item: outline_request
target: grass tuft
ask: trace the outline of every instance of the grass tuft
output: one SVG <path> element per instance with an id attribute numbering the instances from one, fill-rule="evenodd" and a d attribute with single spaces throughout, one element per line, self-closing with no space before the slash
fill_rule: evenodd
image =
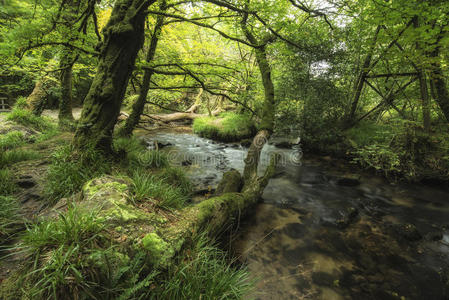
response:
<path id="1" fill-rule="evenodd" d="M 7 120 L 13 121 L 17 123 L 25 126 L 30 127 L 41 132 L 55 129 L 56 126 L 52 123 L 50 119 L 43 117 L 34 115 L 31 111 L 17 107 L 16 107 L 7 115 Z"/>
<path id="2" fill-rule="evenodd" d="M 5 168 L 4 169 L 0 169 L 0 195 L 5 196 L 13 194 L 17 188 L 12 175 L 9 169 Z"/>
<path id="3" fill-rule="evenodd" d="M 0 196 L 0 244 L 4 244 L 11 236 L 16 230 L 17 225 L 20 225 L 19 205 L 15 197 L 9 196 Z"/>
<path id="4" fill-rule="evenodd" d="M 0 168 L 19 162 L 28 160 L 32 160 L 40 158 L 41 156 L 38 152 L 31 150 L 20 149 L 16 149 L 14 150 L 10 150 L 0 153 Z"/>
<path id="5" fill-rule="evenodd" d="M 161 278 L 152 294 L 155 299 L 242 299 L 253 290 L 254 281 L 250 279 L 247 270 L 240 268 L 233 268 L 226 258 L 226 253 L 211 243 L 209 239 L 202 235 L 197 239 L 192 248 L 179 259 L 179 263 L 171 267 L 165 275 Z"/>
<path id="6" fill-rule="evenodd" d="M 46 181 L 46 185 L 44 190 L 47 197 L 50 202 L 55 202 L 64 197 L 69 196 L 79 191 L 86 182 L 94 177 L 98 177 L 110 171 L 111 167 L 111 162 L 106 160 L 102 153 L 88 146 L 84 149 L 82 153 L 73 153 L 73 148 L 70 146 L 64 146 L 54 153 L 51 164 L 48 171 Z"/>
<path id="7" fill-rule="evenodd" d="M 139 170 L 134 172 L 132 177 L 133 181 L 131 192 L 131 200 L 136 203 L 139 202 L 156 200 L 159 206 L 166 208 L 182 208 L 188 200 L 188 196 L 178 187 L 169 184 L 165 180 L 154 175 L 151 175 L 141 170 Z"/>
<path id="8" fill-rule="evenodd" d="M 25 144 L 25 138 L 23 133 L 19 131 L 11 131 L 1 136 L 0 137 L 0 151 L 4 151 L 16 148 L 21 146 Z"/>

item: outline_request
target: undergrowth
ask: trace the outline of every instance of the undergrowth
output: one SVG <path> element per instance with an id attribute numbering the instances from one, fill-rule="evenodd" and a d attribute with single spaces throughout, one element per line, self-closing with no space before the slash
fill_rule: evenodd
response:
<path id="1" fill-rule="evenodd" d="M 102 153 L 88 146 L 85 147 L 82 152 L 80 151 L 75 152 L 72 146 L 68 145 L 61 148 L 54 153 L 52 157 L 52 162 L 48 170 L 46 178 L 46 183 L 44 191 L 46 196 L 50 202 L 56 202 L 61 198 L 69 196 L 81 190 L 84 183 L 93 178 L 98 177 L 111 171 L 111 162 L 106 159 Z"/>
<path id="2" fill-rule="evenodd" d="M 7 116 L 7 120 L 13 121 L 24 126 L 32 128 L 41 132 L 46 131 L 52 131 L 56 129 L 56 127 L 49 118 L 34 115 L 31 111 L 19 107 L 15 107 Z"/>

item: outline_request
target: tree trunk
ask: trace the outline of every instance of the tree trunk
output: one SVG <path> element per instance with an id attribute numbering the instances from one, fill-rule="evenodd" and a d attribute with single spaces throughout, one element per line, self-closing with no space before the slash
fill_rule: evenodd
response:
<path id="1" fill-rule="evenodd" d="M 71 50 L 67 49 L 63 49 L 61 58 L 60 63 L 60 68 L 62 69 L 60 74 L 61 94 L 61 98 L 59 108 L 59 114 L 58 116 L 60 125 L 70 122 L 74 121 L 72 110 L 72 99 L 73 101 L 72 92 L 72 77 L 73 65 L 75 61 L 74 55 L 72 54 Z"/>
<path id="2" fill-rule="evenodd" d="M 99 62 L 96 75 L 84 102 L 82 113 L 73 143 L 76 148 L 81 149 L 88 145 L 111 153 L 112 136 L 113 130 L 118 118 L 123 97 L 136 60 L 137 54 L 143 43 L 144 37 L 144 25 L 147 14 L 146 9 L 157 0 L 144 1 L 136 0 L 121 0 L 116 2 L 108 23 L 104 29 L 104 41 L 100 51 Z"/>
<path id="3" fill-rule="evenodd" d="M 45 107 L 46 100 L 47 96 L 47 94 L 44 88 L 45 86 L 45 80 L 46 79 L 42 78 L 35 83 L 35 86 L 32 92 L 28 97 L 26 102 L 27 102 L 28 111 L 29 109 L 34 115 L 39 116 L 41 115 Z"/>
<path id="4" fill-rule="evenodd" d="M 418 66 L 418 77 L 420 86 L 420 90 L 422 110 L 423 124 L 424 129 L 428 134 L 430 131 L 430 111 L 429 94 L 427 84 L 425 71 L 422 66 Z M 419 17 L 415 16 L 413 19 L 413 24 L 414 28 L 419 28 L 420 24 Z M 420 53 L 422 49 L 421 45 L 418 40 L 416 43 L 416 50 Z"/>
<path id="5" fill-rule="evenodd" d="M 267 130 L 271 133 L 274 127 L 275 103 L 275 96 L 274 87 L 271 76 L 271 68 L 267 58 L 265 46 L 255 49 L 257 65 L 258 64 L 261 75 L 264 88 L 264 93 L 265 97 L 261 117 L 261 122 L 259 128 L 262 130 Z"/>
<path id="6" fill-rule="evenodd" d="M 435 94 L 435 98 L 437 103 L 442 111 L 447 121 L 449 122 L 449 93 L 446 85 L 445 78 L 442 71 L 439 58 L 439 48 L 437 47 L 430 55 L 432 59 L 431 67 L 429 74 L 430 83 Z"/>
<path id="7" fill-rule="evenodd" d="M 138 124 L 140 120 L 140 118 L 144 111 L 145 106 L 150 84 L 153 73 L 153 69 L 145 69 L 142 83 L 138 99 L 135 102 L 132 107 L 132 111 L 130 115 L 126 121 L 124 126 L 120 130 L 119 134 L 123 136 L 131 136 L 134 129 Z M 152 61 L 155 55 L 157 46 L 160 36 L 164 21 L 164 16 L 158 15 L 156 23 L 151 37 L 150 44 L 146 57 L 146 62 L 148 63 Z M 161 5 L 161 10 L 165 11 L 165 0 Z"/>
<path id="8" fill-rule="evenodd" d="M 349 123 L 353 122 L 358 105 L 361 94 L 366 77 L 370 70 L 371 61 L 374 50 L 379 32 L 382 26 L 377 26 L 375 34 L 371 43 L 369 51 L 364 61 L 361 72 L 358 76 L 356 83 L 354 87 L 353 100 L 351 106 L 351 108 L 346 121 Z"/>

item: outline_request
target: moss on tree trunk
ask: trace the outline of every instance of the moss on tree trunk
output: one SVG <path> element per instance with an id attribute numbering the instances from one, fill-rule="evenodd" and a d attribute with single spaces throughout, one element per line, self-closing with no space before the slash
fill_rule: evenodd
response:
<path id="1" fill-rule="evenodd" d="M 144 37 L 144 25 L 147 14 L 146 10 L 155 0 L 148 1 L 130 0 L 121 0 L 116 2 L 108 23 L 104 29 L 104 41 L 101 47 L 97 72 L 84 102 L 82 113 L 74 139 L 75 148 L 81 149 L 87 144 L 107 152 L 111 152 L 113 130 L 118 118 L 123 97 L 136 60 L 137 54 L 143 43 Z"/>
<path id="2" fill-rule="evenodd" d="M 71 51 L 67 49 L 63 49 L 60 64 L 61 71 L 60 75 L 61 93 L 61 97 L 59 107 L 59 113 L 58 118 L 61 125 L 65 124 L 66 122 L 70 122 L 74 121 L 72 110 L 72 103 L 73 99 L 72 94 L 72 80 L 73 66 L 75 58 Z"/>
<path id="3" fill-rule="evenodd" d="M 145 106 L 148 93 L 150 85 L 151 78 L 153 74 L 153 69 L 145 69 L 144 74 L 143 80 L 141 85 L 140 92 L 138 98 L 135 102 L 132 107 L 132 111 L 126 121 L 124 126 L 120 129 L 120 135 L 127 136 L 132 135 L 133 129 L 138 125 L 141 116 L 144 111 Z M 159 15 L 156 22 L 150 42 L 150 45 L 146 57 L 146 62 L 151 62 L 155 55 L 157 46 L 160 36 L 162 28 L 164 24 L 164 16 Z M 164 11 L 165 9 L 165 0 L 161 4 L 161 10 Z"/>

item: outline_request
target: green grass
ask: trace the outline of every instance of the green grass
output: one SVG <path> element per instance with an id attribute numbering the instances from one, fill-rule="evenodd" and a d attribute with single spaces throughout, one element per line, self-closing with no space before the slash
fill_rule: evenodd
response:
<path id="1" fill-rule="evenodd" d="M 169 184 L 181 190 L 183 194 L 187 195 L 191 195 L 192 193 L 192 183 L 187 177 L 185 173 L 181 168 L 171 167 L 165 167 L 159 174 L 158 172 L 158 177 L 162 179 Z"/>
<path id="2" fill-rule="evenodd" d="M 127 282 L 122 277 L 130 267 L 126 267 L 129 259 L 115 250 L 112 246 L 110 238 L 105 234 L 105 226 L 95 212 L 87 213 L 71 206 L 68 211 L 55 219 L 48 219 L 29 228 L 22 237 L 22 243 L 19 247 L 30 256 L 20 278 L 16 283 L 21 287 L 25 297 L 29 299 L 111 299 L 121 291 L 120 286 Z"/>
<path id="3" fill-rule="evenodd" d="M 81 152 L 73 155 L 72 150 L 74 149 L 70 146 L 64 146 L 55 152 L 52 158 L 52 162 L 47 173 L 44 191 L 46 196 L 50 202 L 55 202 L 64 197 L 69 196 L 81 190 L 84 183 L 93 178 L 98 177 L 110 171 L 111 169 L 111 162 L 105 159 L 102 153 L 95 150 L 88 146 Z"/>
<path id="4" fill-rule="evenodd" d="M 13 194 L 17 188 L 13 179 L 13 176 L 7 167 L 2 169 L 0 169 L 0 195 L 5 196 Z"/>
<path id="5" fill-rule="evenodd" d="M 177 264 L 172 266 L 165 275 L 161 277 L 155 285 L 155 289 L 148 295 L 150 299 L 171 299 L 175 300 L 190 299 L 241 299 L 252 291 L 254 286 L 254 281 L 250 279 L 247 270 L 242 268 L 233 268 L 227 258 L 226 253 L 215 246 L 204 235 L 199 237 L 190 250 L 180 256 Z"/>
<path id="6" fill-rule="evenodd" d="M 216 117 L 203 117 L 195 119 L 193 126 L 193 131 L 200 136 L 225 142 L 233 142 L 252 137 L 255 133 L 255 128 L 254 124 L 248 116 L 234 113 L 224 113 Z"/>
<path id="7" fill-rule="evenodd" d="M 141 170 L 136 170 L 133 174 L 132 178 L 133 182 L 131 190 L 131 199 L 133 202 L 156 201 L 159 206 L 166 208 L 182 208 L 188 200 L 188 197 L 181 188 L 171 185 L 162 178 L 155 175 L 152 175 Z"/>
<path id="8" fill-rule="evenodd" d="M 11 165 L 15 163 L 28 160 L 32 160 L 40 158 L 42 156 L 37 152 L 32 150 L 18 149 L 13 149 L 15 150 L 10 150 L 0 153 L 0 168 Z"/>
<path id="9" fill-rule="evenodd" d="M 18 131 L 11 131 L 1 136 L 0 137 L 0 151 L 4 151 L 16 148 L 21 146 L 25 144 L 26 143 L 23 132 Z"/>
<path id="10" fill-rule="evenodd" d="M 35 116 L 31 111 L 17 107 L 16 107 L 7 115 L 7 120 L 13 121 L 24 126 L 32 128 L 41 132 L 54 129 L 56 128 L 56 125 L 52 123 L 52 121 L 48 118 L 43 117 L 39 116 Z"/>
<path id="11" fill-rule="evenodd" d="M 17 227 L 20 223 L 19 208 L 19 204 L 15 198 L 11 196 L 0 196 L 0 244 L 2 244 L 10 238 L 12 234 L 16 231 Z"/>
<path id="12" fill-rule="evenodd" d="M 167 154 L 163 152 L 154 150 L 147 150 L 143 151 L 137 152 L 132 152 L 128 154 L 128 158 L 130 166 L 134 169 L 137 168 L 145 168 L 156 169 L 163 168 L 169 166 L 169 162 Z"/>

